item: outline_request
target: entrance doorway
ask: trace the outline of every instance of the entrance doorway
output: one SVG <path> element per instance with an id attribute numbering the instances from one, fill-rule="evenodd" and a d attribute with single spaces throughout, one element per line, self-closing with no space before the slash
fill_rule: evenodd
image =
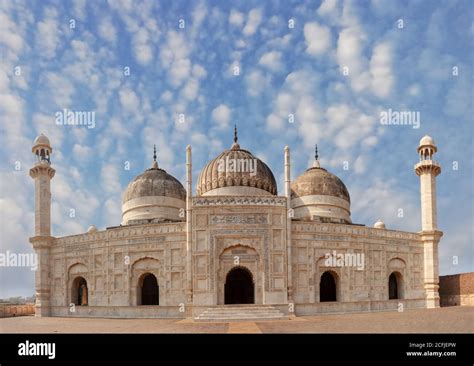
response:
<path id="1" fill-rule="evenodd" d="M 402 290 L 401 286 L 402 280 L 401 274 L 397 272 L 392 272 L 389 277 L 389 298 L 390 300 L 395 299 L 402 299 Z"/>
<path id="2" fill-rule="evenodd" d="M 72 302 L 76 305 L 83 306 L 87 306 L 88 304 L 88 294 L 87 281 L 82 277 L 78 277 L 74 279 L 72 286 L 72 296 L 71 298 Z"/>
<path id="3" fill-rule="evenodd" d="M 159 305 L 159 288 L 157 280 L 155 276 L 150 273 L 144 274 L 141 290 L 141 305 Z"/>
<path id="4" fill-rule="evenodd" d="M 320 285 L 320 302 L 326 302 L 337 301 L 337 293 L 336 280 L 331 272 L 327 271 L 321 276 Z"/>
<path id="5" fill-rule="evenodd" d="M 254 304 L 254 285 L 252 275 L 248 269 L 241 267 L 237 267 L 231 270 L 230 270 L 226 277 L 225 288 L 225 304 Z"/>

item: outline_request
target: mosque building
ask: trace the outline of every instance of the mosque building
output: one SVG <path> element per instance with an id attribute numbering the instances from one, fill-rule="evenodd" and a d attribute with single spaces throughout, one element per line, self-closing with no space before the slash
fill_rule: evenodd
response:
<path id="1" fill-rule="evenodd" d="M 425 135 L 418 145 L 419 162 L 413 167 L 421 182 L 421 232 L 390 230 L 380 219 L 371 227 L 351 222 L 351 196 L 344 182 L 320 165 L 317 152 L 313 164 L 293 179 L 290 175 L 290 149 L 284 148 L 284 188 L 279 192 L 271 168 L 240 145 L 235 131 L 233 144 L 202 168 L 193 193 L 191 145 L 186 148 L 186 186 L 159 166 L 155 152 L 151 167 L 133 179 L 123 194 L 121 223 L 101 231 L 92 225 L 86 233 L 62 237 L 51 237 L 51 196 L 50 185 L 55 173 L 51 158 L 53 149 L 48 138 L 42 134 L 37 137 L 32 148 L 36 161 L 29 173 L 35 183 L 35 235 L 29 239 L 38 257 L 36 276 L 36 316 L 118 317 L 122 318 L 151 317 L 190 318 L 198 320 L 241 319 L 269 319 L 325 313 L 395 310 L 402 308 L 433 308 L 439 306 L 438 246 L 442 233 L 437 227 L 436 200 L 436 177 L 441 171 L 440 165 L 432 159 L 438 148 L 431 137 Z"/>

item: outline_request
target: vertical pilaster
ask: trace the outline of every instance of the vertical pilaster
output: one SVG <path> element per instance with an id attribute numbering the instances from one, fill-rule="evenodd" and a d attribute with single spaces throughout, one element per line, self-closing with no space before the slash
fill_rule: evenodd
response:
<path id="1" fill-rule="evenodd" d="M 290 150 L 288 146 L 285 146 L 284 153 L 284 163 L 285 185 L 286 207 L 286 233 L 287 255 L 287 280 L 288 302 L 291 303 L 293 302 L 293 284 L 292 261 L 292 215 L 290 215 L 291 205 L 291 171 L 290 154 Z"/>
<path id="2" fill-rule="evenodd" d="M 186 287 L 188 316 L 192 315 L 193 292 L 192 285 L 192 149 L 189 144 L 186 149 L 186 189 L 187 193 L 186 200 Z"/>

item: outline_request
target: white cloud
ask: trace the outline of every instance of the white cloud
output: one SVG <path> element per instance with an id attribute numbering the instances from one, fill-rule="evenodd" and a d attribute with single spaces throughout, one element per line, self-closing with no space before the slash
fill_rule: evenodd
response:
<path id="1" fill-rule="evenodd" d="M 219 129 L 223 129 L 227 128 L 231 117 L 231 111 L 226 105 L 222 104 L 221 104 L 213 110 L 211 114 L 212 119 L 217 125 Z"/>
<path id="2" fill-rule="evenodd" d="M 199 81 L 193 78 L 190 78 L 183 88 L 182 93 L 183 95 L 186 99 L 191 101 L 196 99 L 198 95 L 199 89 Z"/>
<path id="3" fill-rule="evenodd" d="M 127 87 L 122 89 L 119 92 L 119 99 L 121 104 L 125 111 L 131 112 L 135 112 L 138 110 L 140 103 L 139 99 L 135 93 L 134 91 Z"/>
<path id="4" fill-rule="evenodd" d="M 392 48 L 390 44 L 386 42 L 375 45 L 370 63 L 370 71 L 372 78 L 372 90 L 375 95 L 382 98 L 389 96 L 394 83 L 394 77 L 391 70 Z"/>
<path id="5" fill-rule="evenodd" d="M 91 147 L 79 144 L 74 144 L 72 151 L 73 151 L 73 156 L 74 160 L 80 164 L 83 164 L 88 162 L 93 156 L 94 155 L 93 150 Z"/>
<path id="6" fill-rule="evenodd" d="M 105 226 L 117 226 L 121 221 L 122 211 L 121 213 L 120 196 L 118 194 L 106 200 L 103 206 L 104 208 Z"/>
<path id="7" fill-rule="evenodd" d="M 253 70 L 245 76 L 245 80 L 247 87 L 247 92 L 249 95 L 254 97 L 259 95 L 267 88 L 269 83 L 268 79 L 264 76 L 262 72 L 258 70 Z"/>
<path id="8" fill-rule="evenodd" d="M 205 78 L 207 75 L 205 68 L 198 64 L 194 64 L 192 69 L 192 73 L 196 78 L 201 79 Z"/>
<path id="9" fill-rule="evenodd" d="M 0 247 L 2 252 L 8 250 L 18 253 L 33 253 L 32 245 L 28 242 L 28 238 L 34 234 L 34 201 L 32 198 L 34 194 L 34 184 L 32 179 L 28 175 L 26 169 L 22 171 L 14 171 L 11 169 L 2 170 L 0 182 L 0 223 L 1 233 Z M 31 296 L 34 292 L 34 272 L 25 267 L 9 268 L 2 267 L 0 270 L 0 298 L 12 296 L 18 296 L 19 294 Z"/>
<path id="10" fill-rule="evenodd" d="M 284 119 L 272 113 L 267 117 L 266 124 L 266 126 L 269 131 L 273 131 L 274 132 L 282 130 L 285 122 Z"/>
<path id="11" fill-rule="evenodd" d="M 104 191 L 109 194 L 117 194 L 122 191 L 120 183 L 119 170 L 119 165 L 109 162 L 102 166 L 101 171 L 101 184 Z"/>
<path id="12" fill-rule="evenodd" d="M 361 155 L 357 157 L 353 164 L 353 168 L 355 173 L 357 174 L 361 174 L 365 173 L 367 166 L 367 160 L 369 159 L 367 156 Z"/>
<path id="13" fill-rule="evenodd" d="M 326 113 L 327 123 L 327 127 L 326 131 L 332 138 L 337 147 L 342 150 L 348 150 L 356 145 L 367 137 L 373 134 L 376 126 L 376 119 L 372 116 L 364 113 L 346 104 L 337 104 L 329 107 Z"/>
<path id="14" fill-rule="evenodd" d="M 329 28 L 326 27 L 315 22 L 306 23 L 304 27 L 304 33 L 305 41 L 307 46 L 306 51 L 309 54 L 313 56 L 317 56 L 327 52 L 331 45 L 331 34 Z"/>
<path id="15" fill-rule="evenodd" d="M 234 9 L 233 8 L 230 12 L 229 17 L 229 23 L 237 27 L 241 27 L 243 25 L 244 19 L 244 14 Z"/>
<path id="16" fill-rule="evenodd" d="M 444 109 L 449 117 L 450 116 L 460 118 L 472 115 L 472 85 L 469 80 L 470 79 L 469 74 L 465 74 L 455 77 L 455 81 L 450 83 L 450 85 L 445 92 L 445 104 Z M 466 92 L 467 90 L 471 90 L 471 92 Z"/>
<path id="17" fill-rule="evenodd" d="M 112 22 L 110 17 L 105 17 L 100 23 L 98 29 L 99 34 L 102 39 L 111 43 L 115 43 L 117 38 L 116 30 Z"/>
<path id="18" fill-rule="evenodd" d="M 125 126 L 124 125 L 120 119 L 116 117 L 110 119 L 107 126 L 108 126 L 108 130 L 111 132 L 113 136 L 118 138 L 129 137 L 131 134 L 130 129 Z"/>
<path id="19" fill-rule="evenodd" d="M 92 51 L 91 50 L 86 42 L 79 40 L 75 39 L 71 41 L 71 46 L 74 52 L 75 57 L 81 61 L 84 61 L 91 58 Z"/>
<path id="20" fill-rule="evenodd" d="M 326 16 L 330 15 L 336 10 L 337 6 L 338 0 L 324 0 L 321 4 L 317 11 L 317 13 L 321 16 Z"/>
<path id="21" fill-rule="evenodd" d="M 0 12 L 0 44 L 5 46 L 10 50 L 9 54 L 13 56 L 13 59 L 17 59 L 17 56 L 23 48 L 25 43 L 23 39 L 19 33 L 18 25 L 4 12 Z M 2 57 L 5 57 L 7 53 L 3 49 L 2 53 Z"/>
<path id="22" fill-rule="evenodd" d="M 388 229 L 401 229 L 415 232 L 419 230 L 419 208 L 418 201 L 413 199 L 412 195 L 396 188 L 399 184 L 393 179 L 383 179 L 377 178 L 372 182 L 370 187 L 364 188 L 357 186 L 351 186 L 351 205 L 352 217 L 356 216 L 363 221 L 371 225 L 380 218 L 384 221 Z M 399 209 L 403 209 L 403 217 L 398 217 Z"/>
<path id="23" fill-rule="evenodd" d="M 415 83 L 415 84 L 410 85 L 407 91 L 407 93 L 411 96 L 416 97 L 420 95 L 421 90 L 420 85 Z"/>
<path id="24" fill-rule="evenodd" d="M 257 8 L 253 9 L 249 12 L 249 13 L 247 22 L 243 30 L 243 34 L 247 36 L 250 36 L 254 34 L 257 30 L 259 25 L 260 25 L 262 18 L 262 13 L 261 9 Z"/>
<path id="25" fill-rule="evenodd" d="M 73 10 L 74 18 L 79 18 L 77 19 L 84 20 L 85 18 L 85 14 L 86 0 L 74 0 L 73 3 Z"/>
<path id="26" fill-rule="evenodd" d="M 74 85 L 67 77 L 62 74 L 55 72 L 45 72 L 40 79 L 42 84 L 46 86 L 48 90 L 47 93 L 40 94 L 40 97 L 45 99 L 44 102 L 48 102 L 47 101 L 55 103 L 55 108 L 62 110 L 62 109 L 70 107 L 72 102 L 72 97 L 75 91 Z"/>
<path id="27" fill-rule="evenodd" d="M 173 93 L 170 91 L 168 90 L 164 92 L 161 95 L 161 99 L 165 102 L 169 102 L 171 101 L 173 97 Z"/>
<path id="28" fill-rule="evenodd" d="M 153 50 L 151 45 L 149 41 L 149 36 L 148 31 L 144 28 L 140 28 L 133 36 L 132 43 L 135 57 L 138 62 L 143 65 L 147 64 L 152 60 L 153 56 Z"/>
<path id="29" fill-rule="evenodd" d="M 173 86 L 177 86 L 181 85 L 184 80 L 187 79 L 190 73 L 191 69 L 191 61 L 188 59 L 181 59 L 174 62 L 173 63 L 170 70 L 170 81 Z"/>
<path id="30" fill-rule="evenodd" d="M 42 21 L 38 23 L 36 34 L 36 44 L 40 55 L 47 59 L 52 59 L 56 54 L 56 50 L 58 46 L 60 38 L 61 32 L 56 17 L 57 14 L 55 10 L 48 9 L 45 13 L 47 14 L 47 17 Z"/>
<path id="31" fill-rule="evenodd" d="M 337 48 L 337 58 L 341 71 L 342 72 L 347 66 L 349 74 L 348 76 L 351 81 L 351 87 L 358 92 L 365 90 L 370 86 L 370 75 L 367 71 L 367 61 L 363 54 L 363 43 L 365 40 L 365 35 L 359 27 L 351 27 L 340 31 Z"/>
<path id="32" fill-rule="evenodd" d="M 283 86 L 277 95 L 273 107 L 273 111 L 267 118 L 266 123 L 266 127 L 269 132 L 275 133 L 287 126 L 289 131 L 295 131 L 303 141 L 303 145 L 307 148 L 314 146 L 315 141 L 321 138 L 321 127 L 322 113 L 313 93 L 313 88 L 317 88 L 319 81 L 317 75 L 306 70 L 298 70 L 289 74 L 285 80 Z M 291 124 L 289 118 L 291 113 L 294 120 Z"/>
<path id="33" fill-rule="evenodd" d="M 281 69 L 283 67 L 282 60 L 281 61 L 282 56 L 281 52 L 277 51 L 271 51 L 262 55 L 259 61 L 259 64 L 265 66 L 271 70 L 273 71 L 277 71 Z"/>

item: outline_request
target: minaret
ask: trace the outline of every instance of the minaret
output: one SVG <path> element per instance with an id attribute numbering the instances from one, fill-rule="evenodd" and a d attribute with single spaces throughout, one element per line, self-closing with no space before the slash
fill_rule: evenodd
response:
<path id="1" fill-rule="evenodd" d="M 441 165 L 432 159 L 437 150 L 434 140 L 429 136 L 425 135 L 421 140 L 417 149 L 420 158 L 420 162 L 416 164 L 414 168 L 420 179 L 421 207 L 421 215 L 422 229 L 420 233 L 420 238 L 423 242 L 424 254 L 424 284 L 427 308 L 439 307 L 439 273 L 438 244 L 443 233 L 437 229 L 436 185 L 436 176 L 441 173 Z"/>
<path id="2" fill-rule="evenodd" d="M 53 240 L 51 236 L 51 200 L 50 181 L 54 177 L 55 171 L 51 166 L 51 160 L 52 148 L 48 139 L 45 135 L 41 134 L 35 140 L 32 150 L 36 159 L 34 166 L 30 170 L 30 176 L 35 180 L 35 236 L 31 237 L 30 241 L 35 251 L 38 258 L 38 267 L 35 275 L 36 299 L 35 312 L 36 316 L 50 316 L 50 265 L 49 260 L 50 250 Z"/>

